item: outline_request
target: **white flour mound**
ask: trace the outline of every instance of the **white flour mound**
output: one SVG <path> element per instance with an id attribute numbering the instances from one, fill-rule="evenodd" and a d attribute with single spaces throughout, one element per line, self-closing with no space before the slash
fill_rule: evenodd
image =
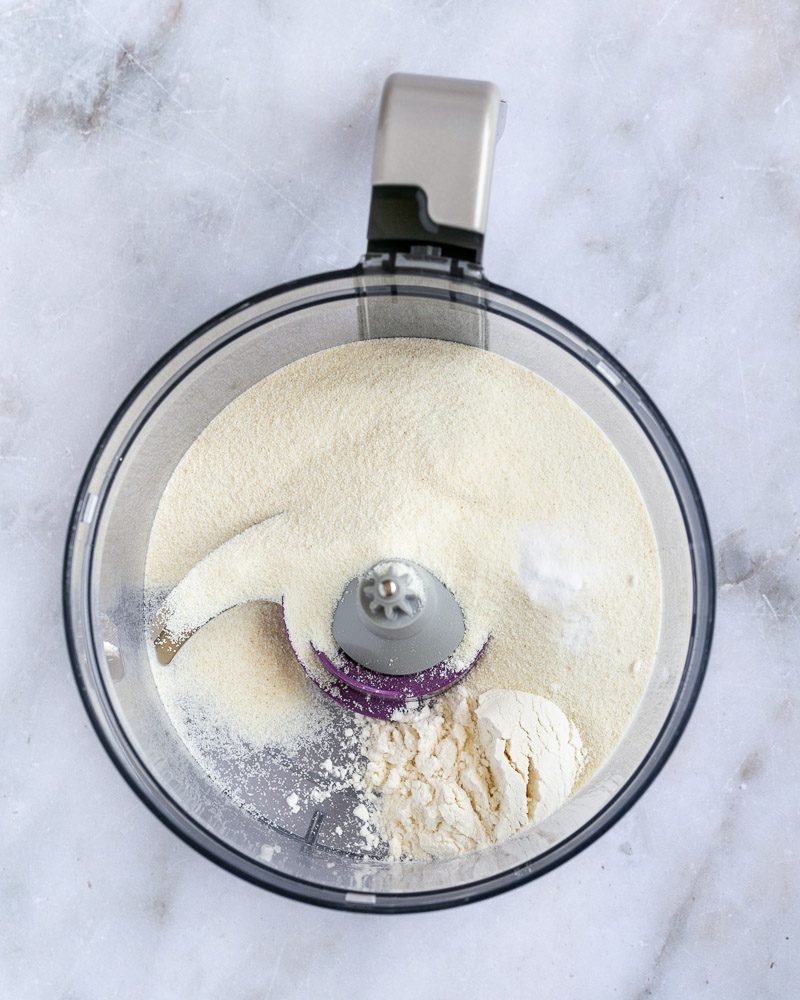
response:
<path id="1" fill-rule="evenodd" d="M 461 686 L 415 712 L 408 713 L 387 724 L 371 724 L 365 732 L 364 751 L 367 761 L 365 791 L 375 804 L 374 823 L 393 860 L 443 858 L 501 841 L 554 812 L 571 793 L 585 758 L 579 734 L 560 709 L 547 699 L 525 692 L 494 689 L 476 699 Z"/>
<path id="2" fill-rule="evenodd" d="M 637 486 L 618 452 L 590 418 L 550 383 L 497 354 L 439 340 L 394 339 L 358 342 L 311 355 L 274 373 L 229 403 L 192 443 L 167 484 L 153 524 L 145 580 L 154 602 L 199 567 L 171 597 L 176 631 L 190 631 L 224 607 L 232 608 L 190 637 L 169 666 L 152 665 L 163 703 L 191 752 L 231 794 L 244 795 L 243 762 L 234 778 L 215 761 L 230 761 L 243 740 L 242 761 L 254 750 L 333 740 L 329 753 L 336 764 L 336 715 L 295 664 L 282 631 L 277 604 L 245 604 L 256 599 L 284 603 L 287 623 L 301 658 L 321 685 L 327 681 L 310 648 L 337 656 L 330 625 L 336 604 L 348 580 L 387 556 L 420 562 L 454 592 L 465 615 L 466 635 L 454 659 L 470 661 L 489 635 L 487 650 L 465 680 L 463 696 L 483 728 L 463 725 L 465 737 L 482 748 L 491 735 L 509 748 L 505 761 L 485 751 L 471 770 L 490 775 L 482 783 L 459 772 L 472 790 L 453 791 L 454 800 L 473 794 L 472 819 L 458 813 L 463 843 L 478 843 L 548 811 L 569 782 L 542 749 L 547 743 L 539 729 L 524 733 L 522 708 L 505 702 L 502 717 L 489 711 L 493 689 L 548 697 L 582 734 L 585 762 L 578 781 L 585 780 L 614 749 L 631 719 L 649 679 L 660 628 L 660 570 L 655 537 Z M 480 788 L 504 789 L 514 816 L 501 820 Z M 431 719 L 454 711 L 450 695 L 425 709 Z M 305 815 L 302 797 L 289 808 L 299 823 Z M 395 724 L 370 723 L 368 731 L 393 733 Z M 527 774 L 524 806 L 520 783 Z M 343 758 L 355 767 L 350 747 Z"/>

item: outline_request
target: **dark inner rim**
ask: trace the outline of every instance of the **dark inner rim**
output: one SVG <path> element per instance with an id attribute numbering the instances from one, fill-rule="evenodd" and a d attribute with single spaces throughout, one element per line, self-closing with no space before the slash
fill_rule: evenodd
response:
<path id="1" fill-rule="evenodd" d="M 379 893 L 380 908 L 345 900 L 347 891 L 270 870 L 217 837 L 184 811 L 159 784 L 131 745 L 101 684 L 98 689 L 106 713 L 129 754 L 169 806 L 183 817 L 195 835 L 179 828 L 128 770 L 120 752 L 109 740 L 85 686 L 71 627 L 69 577 L 73 567 L 73 545 L 90 480 L 114 431 L 143 389 L 174 358 L 195 340 L 246 308 L 294 290 L 337 280 L 368 276 L 363 267 L 357 266 L 284 284 L 229 308 L 181 340 L 151 368 L 124 400 L 101 437 L 82 480 L 70 523 L 64 569 L 64 608 L 68 644 L 76 680 L 88 714 L 104 746 L 130 786 L 162 821 L 194 848 L 237 875 L 290 897 L 337 908 L 390 912 L 436 909 L 491 896 L 542 875 L 588 846 L 620 818 L 648 786 L 673 751 L 696 702 L 709 655 L 714 615 L 714 572 L 711 542 L 705 511 L 690 467 L 667 423 L 643 389 L 609 353 L 584 332 L 552 310 L 510 290 L 481 279 L 404 268 L 401 278 L 417 276 L 462 284 L 477 293 L 488 292 L 536 311 L 565 329 L 622 377 L 622 384 L 632 391 L 664 436 L 666 448 L 658 444 L 629 401 L 616 387 L 608 385 L 629 411 L 657 453 L 680 507 L 689 544 L 693 570 L 693 614 L 689 648 L 672 706 L 649 751 L 629 779 L 596 815 L 562 842 L 537 857 L 498 874 L 450 889 L 422 890 L 409 893 Z M 265 322 L 327 302 L 377 295 L 414 295 L 455 301 L 510 318 L 567 351 L 600 378 L 592 361 L 578 353 L 577 345 L 534 326 L 514 308 L 503 309 L 472 294 L 434 286 L 386 285 L 372 288 L 351 287 L 257 318 L 196 355 L 159 393 L 159 401 L 211 355 Z M 98 503 L 86 541 L 85 572 L 81 580 L 86 603 L 84 625 L 92 626 L 90 584 L 94 552 L 92 543 L 119 462 L 112 462 L 98 493 Z M 685 499 L 664 456 L 669 451 L 685 477 L 688 496 L 697 518 L 698 535 L 691 530 Z M 118 449 L 117 457 L 125 454 L 148 416 L 139 416 Z M 213 852 L 198 839 L 211 840 L 222 853 L 247 864 L 250 872 Z M 699 589 L 698 569 L 705 570 L 705 588 Z M 707 605 L 706 619 L 698 621 L 698 606 Z M 87 654 L 94 660 L 93 643 L 87 643 Z M 310 893 L 292 889 L 293 885 L 309 887 Z M 694 685 L 683 705 L 692 676 Z M 590 826 L 596 827 L 589 835 L 583 834 Z"/>

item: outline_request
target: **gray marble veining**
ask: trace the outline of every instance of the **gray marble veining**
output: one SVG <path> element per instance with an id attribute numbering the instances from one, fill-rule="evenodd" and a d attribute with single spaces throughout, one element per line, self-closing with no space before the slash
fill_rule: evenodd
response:
<path id="1" fill-rule="evenodd" d="M 791 0 L 610 2 L 600 6 L 543 1 L 330 3 L 251 0 L 232 6 L 164 0 L 4 0 L 0 7 L 0 536 L 3 631 L 0 808 L 0 995 L 17 998 L 239 998 L 408 996 L 409 980 L 420 997 L 787 998 L 800 988 L 800 799 L 797 779 L 800 622 L 800 271 L 800 8 Z M 318 911 L 246 886 L 194 854 L 154 820 L 119 778 L 89 728 L 72 681 L 60 623 L 60 562 L 68 509 L 93 444 L 126 391 L 173 342 L 210 315 L 248 294 L 290 278 L 354 262 L 363 250 L 375 105 L 384 77 L 394 68 L 493 79 L 509 102 L 508 125 L 498 150 L 486 261 L 491 278 L 549 304 L 589 330 L 641 379 L 680 436 L 700 482 L 712 521 L 720 580 L 717 636 L 707 681 L 691 724 L 661 776 L 618 826 L 576 859 L 523 890 L 458 911 L 387 920 Z"/>

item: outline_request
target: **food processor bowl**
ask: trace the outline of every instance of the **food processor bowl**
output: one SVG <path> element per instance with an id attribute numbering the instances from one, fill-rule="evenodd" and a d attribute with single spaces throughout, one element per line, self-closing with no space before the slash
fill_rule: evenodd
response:
<path id="1" fill-rule="evenodd" d="M 485 280 L 480 267 L 480 239 L 472 249 L 457 246 L 462 227 L 454 224 L 441 242 L 379 241 L 357 267 L 286 284 L 241 303 L 209 321 L 174 347 L 135 387 L 104 432 L 83 478 L 70 524 L 64 571 L 64 609 L 68 642 L 78 687 L 101 742 L 131 787 L 163 822 L 200 852 L 241 877 L 285 895 L 337 908 L 377 912 L 433 909 L 484 898 L 537 877 L 580 851 L 610 826 L 634 803 L 669 757 L 698 694 L 710 647 L 714 607 L 713 561 L 708 527 L 694 477 L 668 425 L 640 386 L 604 349 L 571 323 L 537 303 Z M 285 796 L 311 783 L 302 755 L 268 754 L 250 772 L 236 775 L 236 797 L 192 755 L 176 732 L 156 689 L 153 671 L 159 667 L 146 622 L 145 567 L 150 532 L 162 493 L 182 456 L 211 420 L 239 395 L 271 373 L 309 354 L 364 339 L 407 336 L 441 338 L 491 350 L 544 378 L 578 405 L 615 445 L 637 483 L 657 540 L 661 571 L 662 624 L 653 670 L 636 714 L 610 757 L 554 814 L 500 844 L 454 857 L 427 861 L 388 861 L 378 848 L 366 852 L 351 830 L 355 793 L 342 791 L 320 806 L 287 814 Z M 346 727 L 349 709 L 333 704 Z M 335 826 L 349 823 L 344 837 L 333 836 Z"/>

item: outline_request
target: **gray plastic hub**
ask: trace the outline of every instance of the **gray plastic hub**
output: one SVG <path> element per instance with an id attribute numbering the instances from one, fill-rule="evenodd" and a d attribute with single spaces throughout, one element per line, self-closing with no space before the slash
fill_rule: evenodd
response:
<path id="1" fill-rule="evenodd" d="M 334 613 L 332 628 L 334 638 L 344 653 L 362 667 L 384 675 L 407 676 L 422 672 L 446 661 L 460 644 L 465 631 L 463 614 L 454 596 L 439 579 L 423 567 L 407 560 L 391 559 L 377 564 L 350 582 L 345 589 Z"/>

